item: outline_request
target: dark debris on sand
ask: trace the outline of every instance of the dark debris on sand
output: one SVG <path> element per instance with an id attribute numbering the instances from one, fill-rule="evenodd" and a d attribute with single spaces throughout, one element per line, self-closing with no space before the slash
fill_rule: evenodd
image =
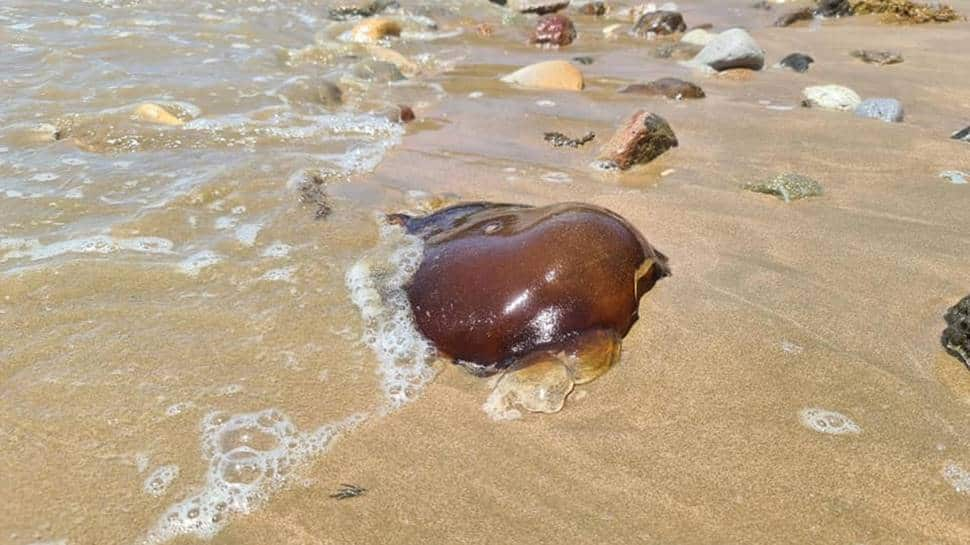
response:
<path id="1" fill-rule="evenodd" d="M 944 317 L 947 325 L 941 337 L 941 342 L 948 353 L 959 359 L 970 368 L 970 295 L 968 295 L 947 311 Z"/>
<path id="2" fill-rule="evenodd" d="M 579 138 L 570 138 L 563 134 L 558 132 L 548 132 L 544 133 L 544 140 L 551 143 L 554 147 L 568 147 L 577 148 L 586 144 L 595 138 L 595 133 L 591 131 Z"/>
<path id="3" fill-rule="evenodd" d="M 314 219 L 318 220 L 326 218 L 332 211 L 332 205 L 329 197 L 327 193 L 327 184 L 337 175 L 319 172 L 307 172 L 298 187 L 301 202 L 315 207 L 314 215 Z"/>
<path id="4" fill-rule="evenodd" d="M 934 22 L 939 23 L 965 19 L 952 8 L 946 5 L 938 3 L 920 3 L 907 0 L 855 0 L 852 4 L 852 9 L 855 14 L 883 14 L 882 22 L 893 23 L 903 23 L 920 24 Z"/>
<path id="5" fill-rule="evenodd" d="M 328 497 L 338 500 L 348 499 L 361 496 L 366 493 L 367 489 L 356 485 L 348 484 L 341 484 L 341 488 L 336 492 Z"/>

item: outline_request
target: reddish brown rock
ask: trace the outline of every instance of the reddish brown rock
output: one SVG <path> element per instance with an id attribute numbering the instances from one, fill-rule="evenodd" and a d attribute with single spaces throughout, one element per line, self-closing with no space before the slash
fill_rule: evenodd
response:
<path id="1" fill-rule="evenodd" d="M 678 100 L 688 98 L 693 99 L 704 98 L 705 94 L 701 87 L 689 82 L 675 78 L 663 78 L 646 83 L 638 83 L 625 86 L 619 89 L 618 93 L 629 94 L 636 94 L 652 96 L 665 96 L 665 97 Z"/>
<path id="2" fill-rule="evenodd" d="M 807 7 L 805 8 L 799 9 L 785 13 L 775 20 L 776 21 L 772 24 L 777 27 L 786 27 L 800 21 L 812 20 L 814 17 L 814 12 L 813 8 Z"/>
<path id="3" fill-rule="evenodd" d="M 530 39 L 530 43 L 550 47 L 560 47 L 568 45 L 576 38 L 576 30 L 574 24 L 567 16 L 559 14 L 552 14 L 541 17 L 538 21 L 534 32 Z"/>
<path id="4" fill-rule="evenodd" d="M 639 36 L 646 36 L 650 34 L 665 35 L 686 31 L 686 26 L 685 21 L 680 13 L 672 11 L 655 11 L 646 13 L 639 18 L 632 29 L 633 34 Z"/>
<path id="5" fill-rule="evenodd" d="M 405 123 L 409 123 L 415 119 L 415 114 L 413 110 L 410 106 L 404 105 L 399 105 L 399 118 L 401 122 Z"/>
<path id="6" fill-rule="evenodd" d="M 678 145 L 677 139 L 671 127 L 661 116 L 641 110 L 634 113 L 630 119 L 625 123 L 603 147 L 597 160 L 604 167 L 625 170 L 637 164 L 648 163 L 665 152 L 669 149 Z"/>

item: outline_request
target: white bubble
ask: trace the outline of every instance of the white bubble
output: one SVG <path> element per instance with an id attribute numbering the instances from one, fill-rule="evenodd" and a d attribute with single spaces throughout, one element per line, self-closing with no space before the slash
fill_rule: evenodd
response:
<path id="1" fill-rule="evenodd" d="M 943 477 L 958 493 L 970 495 L 970 472 L 965 470 L 954 462 L 947 462 L 947 464 L 941 472 Z"/>
<path id="2" fill-rule="evenodd" d="M 180 414 L 185 411 L 185 410 L 194 406 L 194 403 L 190 401 L 186 402 L 180 402 L 172 405 L 166 408 L 165 412 L 166 416 L 172 417 Z"/>
<path id="3" fill-rule="evenodd" d="M 222 257 L 211 251 L 206 250 L 197 253 L 190 256 L 178 264 L 179 271 L 190 276 L 197 276 L 201 270 L 216 264 L 222 260 Z"/>
<path id="4" fill-rule="evenodd" d="M 365 327 L 362 339 L 378 356 L 378 370 L 390 409 L 397 409 L 413 398 L 436 374 L 433 364 L 436 352 L 432 344 L 419 333 L 414 322 L 410 305 L 404 287 L 419 266 L 423 255 L 423 241 L 417 237 L 408 235 L 397 226 L 381 224 L 381 241 L 375 249 L 352 266 L 345 277 L 351 298 L 360 311 Z"/>
<path id="5" fill-rule="evenodd" d="M 253 246 L 255 243 L 262 226 L 261 224 L 245 224 L 238 227 L 235 232 L 237 240 L 242 244 L 246 246 Z"/>
<path id="6" fill-rule="evenodd" d="M 181 535 L 187 535 L 202 539 L 210 539 L 222 529 L 233 515 L 248 513 L 259 506 L 284 484 L 289 476 L 304 463 L 324 450 L 336 435 L 357 425 L 364 420 L 364 415 L 355 414 L 333 425 L 326 425 L 308 432 L 300 432 L 284 414 L 274 408 L 258 412 L 235 414 L 211 413 L 203 419 L 201 445 L 203 457 L 208 461 L 205 483 L 201 490 L 168 508 L 143 540 L 150 544 L 159 544 Z"/>
<path id="7" fill-rule="evenodd" d="M 55 180 L 59 178 L 59 175 L 55 173 L 40 173 L 31 177 L 31 181 L 42 182 L 46 182 Z"/>
<path id="8" fill-rule="evenodd" d="M 154 254 L 170 254 L 174 243 L 167 239 L 155 237 L 138 237 L 126 239 L 104 236 L 94 236 L 87 238 L 69 240 L 43 245 L 35 242 L 31 246 L 10 252 L 4 255 L 3 259 L 20 258 L 26 257 L 32 260 L 41 260 L 69 253 L 89 253 L 106 254 L 121 251 L 131 251 Z"/>
<path id="9" fill-rule="evenodd" d="M 298 266 L 291 266 L 289 267 L 272 269 L 264 273 L 259 280 L 272 281 L 293 282 L 293 274 L 298 270 Z"/>
<path id="10" fill-rule="evenodd" d="M 289 245 L 278 242 L 275 242 L 264 250 L 261 255 L 264 257 L 279 258 L 286 257 L 293 248 Z"/>
<path id="11" fill-rule="evenodd" d="M 166 465 L 158 468 L 147 477 L 143 484 L 143 489 L 147 494 L 158 497 L 164 495 L 174 480 L 178 477 L 180 470 L 177 465 Z"/>
<path id="12" fill-rule="evenodd" d="M 861 428 L 850 419 L 844 415 L 838 412 L 815 408 L 807 408 L 802 410 L 799 414 L 802 424 L 812 430 L 822 433 L 835 435 L 856 434 L 861 433 Z"/>

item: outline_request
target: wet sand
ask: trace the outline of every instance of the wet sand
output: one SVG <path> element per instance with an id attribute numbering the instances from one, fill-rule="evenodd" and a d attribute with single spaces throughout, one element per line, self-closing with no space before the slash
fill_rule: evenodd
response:
<path id="1" fill-rule="evenodd" d="M 208 409 L 242 412 L 281 406 L 302 431 L 374 405 L 373 354 L 357 340 L 362 322 L 346 295 L 343 276 L 354 259 L 377 242 L 371 213 L 411 207 L 406 191 L 417 190 L 459 198 L 540 204 L 575 200 L 604 206 L 624 216 L 669 257 L 674 272 L 644 298 L 618 365 L 595 382 L 577 388 L 561 413 L 496 423 L 480 408 L 489 392 L 485 382 L 447 364 L 414 402 L 345 433 L 254 513 L 237 517 L 211 541 L 218 544 L 419 543 L 680 543 L 953 544 L 970 542 L 970 372 L 938 346 L 944 311 L 968 292 L 970 240 L 965 228 L 970 192 L 937 177 L 940 170 L 970 170 L 970 146 L 948 137 L 970 122 L 970 73 L 964 61 L 970 22 L 898 28 L 865 16 L 781 29 L 768 26 L 784 6 L 765 14 L 734 2 L 680 2 L 689 25 L 712 22 L 717 30 L 744 25 L 768 53 L 766 69 L 744 82 L 710 78 L 644 52 L 639 39 L 604 40 L 599 29 L 611 22 L 576 16 L 579 40 L 560 52 L 525 46 L 526 24 L 500 26 L 495 37 L 462 36 L 434 46 L 459 62 L 451 70 L 428 77 L 448 94 L 441 101 L 414 102 L 418 119 L 376 168 L 332 187 L 335 214 L 319 223 L 271 178 L 215 191 L 257 210 L 262 197 L 286 202 L 261 238 L 305 241 L 291 259 L 299 266 L 298 285 L 250 282 L 271 267 L 245 249 L 214 269 L 204 284 L 128 265 L 65 263 L 52 272 L 1 277 L 0 355 L 5 357 L 1 430 L 8 492 L 0 492 L 0 537 L 18 545 L 61 537 L 73 544 L 137 542 L 168 505 L 196 489 L 206 464 L 199 456 L 198 418 Z M 669 121 L 681 144 L 648 165 L 620 174 L 595 171 L 588 164 L 619 122 L 641 107 Z M 801 88 L 826 82 L 849 86 L 864 96 L 892 96 L 904 102 L 907 118 L 901 125 L 799 107 Z M 501 84 L 496 78 L 532 61 L 592 55 L 582 93 L 524 91 Z M 826 188 L 824 196 L 792 203 L 740 190 L 744 182 L 790 171 L 814 177 Z M 131 456 L 151 443 L 153 461 L 178 460 L 182 475 L 164 501 L 144 495 Z M 704 87 L 707 99 L 682 102 L 615 94 L 622 84 L 668 76 L 686 78 Z M 858 433 L 831 436 L 803 425 L 799 413 L 811 407 L 839 412 L 858 426 Z M 132 219 L 121 235 L 178 233 L 179 227 L 161 213 Z M 884 67 L 864 64 L 848 55 L 855 48 L 901 49 L 906 62 Z M 597 139 L 578 150 L 550 147 L 541 133 L 556 130 L 576 137 L 592 129 Z M 770 66 L 795 50 L 816 58 L 805 75 Z M 366 487 L 364 496 L 339 501 L 330 498 L 343 482 Z M 160 416 L 175 400 L 195 403 L 180 419 Z M 39 360 L 51 363 L 42 389 L 31 369 Z M 117 370 L 117 388 L 97 372 L 102 366 Z M 970 14 L 970 1 L 951 5 Z M 462 25 L 479 22 L 465 11 Z"/>

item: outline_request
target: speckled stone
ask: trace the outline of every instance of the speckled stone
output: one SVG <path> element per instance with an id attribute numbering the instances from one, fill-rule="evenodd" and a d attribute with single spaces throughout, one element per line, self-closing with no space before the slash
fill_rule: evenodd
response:
<path id="1" fill-rule="evenodd" d="M 818 182 L 811 178 L 797 173 L 784 173 L 765 180 L 747 183 L 744 187 L 746 190 L 773 195 L 787 202 L 813 196 L 819 196 L 823 194 L 823 188 Z"/>
<path id="2" fill-rule="evenodd" d="M 902 122 L 904 115 L 903 105 L 897 100 L 890 98 L 871 98 L 863 101 L 855 110 L 856 115 L 862 117 L 877 119 L 887 122 Z"/>

